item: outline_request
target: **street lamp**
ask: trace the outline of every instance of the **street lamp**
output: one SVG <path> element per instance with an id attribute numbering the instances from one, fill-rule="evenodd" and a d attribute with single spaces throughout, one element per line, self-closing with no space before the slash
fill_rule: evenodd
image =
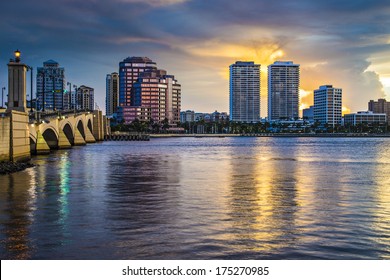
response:
<path id="1" fill-rule="evenodd" d="M 63 112 L 64 108 L 64 79 L 62 75 L 61 80 L 61 104 L 62 102 L 61 109 Z"/>
<path id="2" fill-rule="evenodd" d="M 42 108 L 40 108 L 44 113 L 45 111 L 45 104 L 46 100 L 45 95 L 46 90 L 45 89 L 45 74 L 46 73 L 43 72 L 39 73 L 39 75 L 42 79 L 42 101 L 41 99 L 42 104 Z M 38 99 L 37 97 L 37 101 L 38 103 Z"/>
<path id="3" fill-rule="evenodd" d="M 2 87 L 2 101 L 1 105 L 3 105 L 0 107 L 4 108 L 4 91 L 6 88 L 7 87 Z"/>
<path id="4" fill-rule="evenodd" d="M 56 108 L 56 94 L 55 90 L 56 92 L 55 87 L 55 76 L 53 75 L 49 76 L 52 78 L 53 88 L 52 93 L 53 91 L 53 109 L 55 112 Z"/>
<path id="5" fill-rule="evenodd" d="M 21 52 L 17 49 L 18 50 L 14 51 L 15 58 L 15 62 L 20 62 L 20 60 Z"/>
<path id="6" fill-rule="evenodd" d="M 30 91 L 30 112 L 33 112 L 33 103 L 32 105 L 33 99 L 33 67 L 31 66 L 27 66 L 27 70 L 30 70 L 30 81 L 31 83 L 30 88 L 31 86 Z"/>
<path id="7" fill-rule="evenodd" d="M 71 106 L 71 96 L 72 96 L 71 92 L 72 84 L 69 82 L 67 82 L 67 85 L 69 85 L 68 101 L 68 108 L 69 110 L 72 109 Z"/>
<path id="8" fill-rule="evenodd" d="M 77 109 L 78 99 L 77 92 L 78 88 L 77 85 L 73 85 L 75 91 L 74 98 L 74 102 L 75 100 L 74 104 L 74 108 L 75 110 Z"/>

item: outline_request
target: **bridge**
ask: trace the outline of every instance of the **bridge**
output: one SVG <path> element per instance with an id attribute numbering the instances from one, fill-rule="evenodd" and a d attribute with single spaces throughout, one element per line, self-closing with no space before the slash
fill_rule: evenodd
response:
<path id="1" fill-rule="evenodd" d="M 30 113 L 29 128 L 30 152 L 34 154 L 44 154 L 49 152 L 54 149 L 67 149 L 73 146 L 82 145 L 89 143 L 94 143 L 97 141 L 102 141 L 107 133 L 107 126 L 106 119 L 102 116 L 102 112 L 97 110 L 93 111 L 75 111 L 66 111 L 46 113 L 38 112 L 34 113 Z"/>
<path id="2" fill-rule="evenodd" d="M 31 155 L 36 154 L 46 154 L 55 149 L 68 149 L 74 146 L 83 145 L 103 140 L 109 133 L 109 125 L 105 116 L 103 116 L 101 111 L 64 111 L 44 113 L 42 112 L 33 112 L 27 113 L 13 110 L 9 112 L 0 109 L 0 161 L 24 161 L 30 159 Z"/>
<path id="3" fill-rule="evenodd" d="M 49 152 L 54 149 L 67 149 L 77 145 L 83 145 L 103 140 L 109 133 L 109 124 L 107 118 L 98 110 L 91 111 L 83 110 L 54 111 L 44 112 L 27 108 L 26 93 L 26 71 L 30 67 L 20 62 L 20 51 L 15 51 L 15 60 L 11 59 L 8 65 L 8 99 L 7 108 L 0 108 L 0 161 L 26 161 L 30 159 L 32 154 L 44 154 Z"/>

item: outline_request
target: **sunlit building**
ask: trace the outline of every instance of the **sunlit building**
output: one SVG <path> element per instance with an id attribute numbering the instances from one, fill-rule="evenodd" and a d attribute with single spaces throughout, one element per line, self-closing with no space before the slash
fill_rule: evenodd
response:
<path id="1" fill-rule="evenodd" d="M 291 61 L 284 62 L 282 61 L 276 61 L 275 63 L 268 66 L 268 120 L 280 120 L 297 119 L 299 116 L 299 94 L 300 72 L 300 64 L 295 64 Z"/>
<path id="2" fill-rule="evenodd" d="M 374 113 L 385 113 L 387 117 L 387 121 L 389 122 L 390 116 L 390 102 L 387 102 L 386 99 L 378 99 L 378 101 L 370 100 L 368 104 L 368 110 L 373 112 Z"/>
<path id="3" fill-rule="evenodd" d="M 49 60 L 43 63 L 43 67 L 38 67 L 37 70 L 36 80 L 37 98 L 37 110 L 61 110 L 67 108 L 66 104 L 69 103 L 64 99 L 65 85 L 65 71 L 63 67 L 59 67 L 59 63 L 53 60 Z"/>
<path id="4" fill-rule="evenodd" d="M 106 115 L 108 116 L 112 116 L 115 112 L 116 114 L 117 110 L 119 103 L 119 74 L 115 72 L 114 73 L 108 74 L 107 73 L 106 80 Z"/>
<path id="5" fill-rule="evenodd" d="M 156 63 L 150 59 L 146 57 L 128 57 L 119 63 L 119 98 L 118 119 L 124 119 L 123 111 L 125 107 L 130 106 L 134 106 L 134 102 L 132 100 L 132 91 L 133 85 L 138 79 L 140 74 L 147 70 L 157 70 Z M 129 121 L 128 119 L 124 121 Z"/>
<path id="6" fill-rule="evenodd" d="M 314 91 L 314 121 L 318 122 L 322 125 L 328 124 L 333 127 L 336 125 L 341 124 L 342 118 L 342 88 L 335 88 L 331 85 L 324 85 L 319 87 L 320 88 Z"/>
<path id="7" fill-rule="evenodd" d="M 167 75 L 166 70 L 158 70 L 157 69 L 145 71 L 140 74 L 138 80 L 133 85 L 133 92 L 132 96 L 133 102 L 133 106 L 137 107 L 148 108 L 150 109 L 150 118 L 160 122 L 166 119 L 171 123 L 176 123 L 180 121 L 181 93 L 181 86 L 176 79 L 171 75 Z M 126 121 L 131 121 L 131 119 L 127 119 Z"/>
<path id="8" fill-rule="evenodd" d="M 238 122 L 252 123 L 260 121 L 260 65 L 253 62 L 246 62 L 238 61 L 234 64 L 230 65 L 230 81 L 229 85 L 230 115 L 230 120 Z"/>

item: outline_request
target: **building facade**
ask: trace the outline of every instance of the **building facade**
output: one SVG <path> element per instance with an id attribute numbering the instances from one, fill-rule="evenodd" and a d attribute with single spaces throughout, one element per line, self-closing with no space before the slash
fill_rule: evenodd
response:
<path id="1" fill-rule="evenodd" d="M 331 85 L 324 85 L 319 87 L 320 88 L 314 91 L 314 121 L 318 122 L 322 125 L 328 124 L 333 127 L 337 125 L 341 124 L 342 118 L 342 88 L 335 88 Z"/>
<path id="2" fill-rule="evenodd" d="M 303 112 L 303 120 L 310 122 L 310 123 L 314 122 L 314 106 L 309 106 L 311 107 L 302 110 Z"/>
<path id="3" fill-rule="evenodd" d="M 59 67 L 59 63 L 53 60 L 49 60 L 43 63 L 43 67 L 38 67 L 37 70 L 36 82 L 37 94 L 37 109 L 45 111 L 59 110 L 66 109 L 66 104 L 68 103 L 64 99 L 65 83 L 65 71 L 63 67 Z"/>
<path id="4" fill-rule="evenodd" d="M 124 119 L 124 108 L 130 106 L 134 106 L 134 102 L 132 100 L 132 91 L 133 85 L 137 80 L 140 74 L 147 70 L 157 70 L 156 63 L 150 59 L 146 57 L 128 57 L 119 63 L 119 98 L 118 119 L 128 122 L 131 120 Z"/>
<path id="5" fill-rule="evenodd" d="M 387 122 L 387 117 L 385 113 L 374 113 L 371 111 L 360 111 L 360 112 L 349 114 L 345 114 L 344 117 L 344 125 L 351 125 L 355 126 L 361 124 L 374 125 L 374 124 L 382 126 L 385 126 Z"/>
<path id="6" fill-rule="evenodd" d="M 137 81 L 133 85 L 133 91 L 132 98 L 134 107 L 150 108 L 150 118 L 156 121 L 160 122 L 166 119 L 171 123 L 176 123 L 180 121 L 181 93 L 181 86 L 178 82 L 172 75 L 167 75 L 166 70 L 157 70 L 153 69 L 141 73 Z M 132 121 L 130 118 L 125 121 Z"/>
<path id="7" fill-rule="evenodd" d="M 93 111 L 95 106 L 94 103 L 94 89 L 90 87 L 83 85 L 79 87 L 78 87 L 77 91 L 76 102 L 76 109 L 79 110 L 88 110 Z"/>
<path id="8" fill-rule="evenodd" d="M 230 65 L 229 69 L 230 71 L 229 96 L 230 120 L 238 122 L 252 123 L 260 121 L 260 65 L 253 62 L 244 62 L 238 61 L 234 64 Z"/>
<path id="9" fill-rule="evenodd" d="M 119 103 L 119 74 L 115 72 L 114 73 L 108 74 L 107 73 L 106 80 L 106 115 L 108 116 L 112 116 L 115 112 L 116 114 L 117 110 Z"/>
<path id="10" fill-rule="evenodd" d="M 291 61 L 276 61 L 275 63 L 268 66 L 268 121 L 284 119 L 297 119 L 299 116 L 299 94 L 300 72 L 300 64 L 295 64 Z"/>
<path id="11" fill-rule="evenodd" d="M 387 117 L 387 121 L 389 122 L 390 116 L 390 102 L 387 102 L 386 99 L 378 99 L 377 101 L 371 100 L 369 101 L 368 106 L 368 110 L 374 113 L 385 113 Z"/>
<path id="12" fill-rule="evenodd" d="M 187 111 L 182 111 L 180 114 L 180 121 L 181 123 L 190 122 L 195 122 L 195 112 L 191 110 L 185 110 Z"/>

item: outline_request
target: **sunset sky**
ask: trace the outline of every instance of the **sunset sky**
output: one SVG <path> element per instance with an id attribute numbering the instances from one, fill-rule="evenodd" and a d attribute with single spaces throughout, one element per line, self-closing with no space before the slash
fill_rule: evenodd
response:
<path id="1" fill-rule="evenodd" d="M 191 109 L 199 112 L 228 111 L 228 66 L 238 60 L 250 60 L 261 64 L 261 116 L 265 117 L 267 113 L 267 66 L 277 60 L 290 60 L 301 65 L 301 107 L 308 107 L 313 101 L 312 91 L 325 83 L 343 88 L 343 105 L 350 111 L 367 110 L 368 100 L 384 97 L 390 98 L 390 5 L 388 0 L 351 0 L 347 1 L 333 0 L 156 0 L 85 0 L 81 1 L 69 0 L 48 1 L 4 0 L 0 3 L 0 86 L 8 88 L 6 65 L 16 48 L 22 50 L 22 61 L 36 68 L 49 59 L 57 60 L 66 72 L 66 79 L 74 84 L 94 87 L 98 105 L 103 109 L 105 105 L 105 78 L 107 73 L 118 71 L 118 62 L 129 56 L 147 56 L 157 63 L 158 67 L 174 75 L 182 85 L 182 110 Z"/>

